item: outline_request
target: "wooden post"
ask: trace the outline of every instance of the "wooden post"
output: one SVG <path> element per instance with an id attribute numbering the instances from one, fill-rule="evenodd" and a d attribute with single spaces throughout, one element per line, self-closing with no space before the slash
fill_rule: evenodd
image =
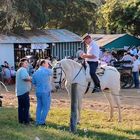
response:
<path id="1" fill-rule="evenodd" d="M 2 100 L 0 98 L 0 107 L 2 107 Z"/>
<path id="2" fill-rule="evenodd" d="M 77 127 L 76 129 L 77 123 L 77 110 L 78 106 L 77 91 L 77 83 L 75 83 L 71 85 L 71 110 L 70 125 L 70 131 L 74 133 L 75 132 L 77 131 Z"/>
<path id="3" fill-rule="evenodd" d="M 0 96 L 0 107 L 2 107 L 2 102 L 1 98 L 3 98 L 3 96 Z"/>

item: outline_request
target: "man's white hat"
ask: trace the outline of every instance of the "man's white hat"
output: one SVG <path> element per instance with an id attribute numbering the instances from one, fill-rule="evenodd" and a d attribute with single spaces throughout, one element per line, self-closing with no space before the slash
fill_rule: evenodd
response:
<path id="1" fill-rule="evenodd" d="M 82 37 L 83 42 L 84 41 L 86 37 L 91 37 L 89 33 L 85 33 Z"/>

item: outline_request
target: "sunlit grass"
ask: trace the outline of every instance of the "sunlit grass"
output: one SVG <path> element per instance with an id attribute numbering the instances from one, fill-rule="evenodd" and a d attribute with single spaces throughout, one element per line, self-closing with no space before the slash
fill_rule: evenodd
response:
<path id="1" fill-rule="evenodd" d="M 100 112 L 96 112 L 92 110 L 83 110 L 81 116 L 82 116 L 81 120 L 81 124 L 77 126 L 77 133 L 73 134 L 69 132 L 69 124 L 70 112 L 68 108 L 58 108 L 54 107 L 56 108 L 52 108 L 47 119 L 47 127 L 36 127 L 33 123 L 29 126 L 18 124 L 17 119 L 17 109 L 13 108 L 0 108 L 0 140 L 34 140 L 36 136 L 37 137 L 38 137 L 42 140 L 83 140 L 81 139 L 87 140 L 85 139 L 92 140 L 119 140 L 136 139 L 140 139 L 140 113 L 136 112 L 134 115 L 134 113 L 128 114 L 125 112 L 123 112 L 123 118 L 125 118 L 122 123 L 118 123 L 117 120 L 117 114 L 115 114 L 115 118 L 113 122 L 109 122 L 107 121 L 108 117 L 108 113 Z M 31 114 L 35 119 L 35 107 L 31 106 Z"/>

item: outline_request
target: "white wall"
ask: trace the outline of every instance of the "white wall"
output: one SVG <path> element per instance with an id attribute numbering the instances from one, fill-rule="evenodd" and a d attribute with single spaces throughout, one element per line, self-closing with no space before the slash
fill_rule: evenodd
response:
<path id="1" fill-rule="evenodd" d="M 0 44 L 0 65 L 1 65 L 5 62 L 3 61 L 7 61 L 8 62 L 10 66 L 15 66 L 14 63 L 14 44 Z"/>

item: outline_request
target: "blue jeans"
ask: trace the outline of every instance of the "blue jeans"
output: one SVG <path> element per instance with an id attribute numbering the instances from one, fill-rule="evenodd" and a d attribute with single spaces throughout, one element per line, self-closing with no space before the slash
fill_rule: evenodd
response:
<path id="1" fill-rule="evenodd" d="M 51 99 L 51 93 L 50 92 L 48 93 L 36 93 L 37 100 L 36 115 L 36 124 L 44 124 L 46 120 L 46 118 L 50 109 Z"/>
<path id="2" fill-rule="evenodd" d="M 134 82 L 136 88 L 139 88 L 139 72 L 133 72 L 133 76 Z"/>
<path id="3" fill-rule="evenodd" d="M 30 105 L 29 92 L 26 92 L 26 93 L 17 97 L 18 99 L 18 119 L 19 123 L 23 123 L 28 124 L 29 122 L 29 109 Z"/>
<path id="4" fill-rule="evenodd" d="M 100 87 L 100 82 L 96 74 L 96 71 L 98 66 L 98 62 L 87 61 L 88 65 L 89 63 L 90 70 L 90 74 L 93 81 L 95 85 L 95 87 Z"/>

